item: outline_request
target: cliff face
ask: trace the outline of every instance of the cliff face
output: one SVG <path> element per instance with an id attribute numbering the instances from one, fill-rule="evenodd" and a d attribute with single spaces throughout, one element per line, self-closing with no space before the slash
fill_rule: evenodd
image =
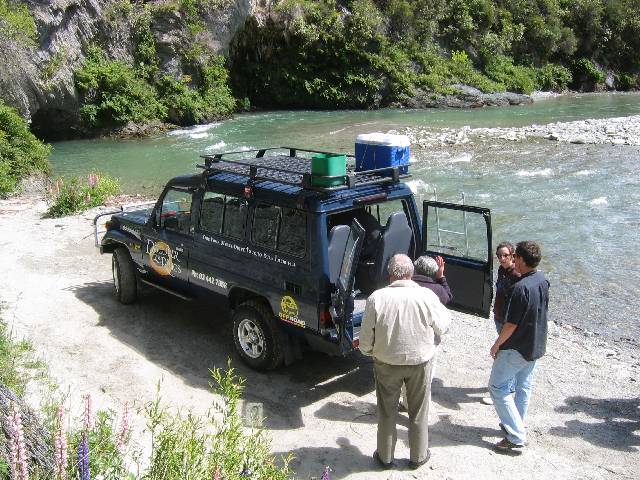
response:
<path id="1" fill-rule="evenodd" d="M 74 84 L 74 72 L 83 62 L 87 45 L 94 44 L 100 46 L 110 58 L 132 62 L 135 45 L 131 19 L 134 12 L 146 6 L 121 0 L 25 0 L 36 25 L 37 37 L 34 46 L 0 31 L 0 97 L 8 104 L 15 107 L 32 125 L 32 131 L 44 138 L 56 138 L 78 125 L 79 96 Z M 193 41 L 193 32 L 176 0 L 155 0 L 147 3 L 162 12 L 153 16 L 150 26 L 156 44 L 159 68 L 177 79 L 187 73 L 177 52 L 182 51 Z M 204 28 L 197 34 L 199 43 L 206 46 L 212 53 L 225 54 L 235 34 L 255 8 L 263 8 L 265 2 L 253 0 L 218 0 L 210 3 L 212 8 L 198 14 Z"/>

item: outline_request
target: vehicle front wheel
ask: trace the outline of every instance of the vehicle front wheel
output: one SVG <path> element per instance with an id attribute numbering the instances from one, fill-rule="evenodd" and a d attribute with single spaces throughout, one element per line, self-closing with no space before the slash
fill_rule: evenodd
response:
<path id="1" fill-rule="evenodd" d="M 134 264 L 127 249 L 123 247 L 115 249 L 112 255 L 112 270 L 115 295 L 118 301 L 123 304 L 131 304 L 137 299 L 137 278 Z"/>
<path id="2" fill-rule="evenodd" d="M 259 302 L 247 302 L 237 308 L 233 317 L 233 333 L 235 346 L 243 361 L 249 366 L 257 370 L 269 370 L 277 367 L 282 363 L 283 357 L 276 325 L 271 310 Z"/>

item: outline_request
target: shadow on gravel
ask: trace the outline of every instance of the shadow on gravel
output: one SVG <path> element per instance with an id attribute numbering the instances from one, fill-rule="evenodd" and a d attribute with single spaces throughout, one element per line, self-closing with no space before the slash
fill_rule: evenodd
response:
<path id="1" fill-rule="evenodd" d="M 264 418 L 262 426 L 272 429 L 292 429 L 304 426 L 301 410 L 337 392 L 346 392 L 359 397 L 374 390 L 372 360 L 356 353 L 345 358 L 332 357 L 316 352 L 304 352 L 302 360 L 272 372 L 260 373 L 246 367 L 236 354 L 233 343 L 230 313 L 223 298 L 210 302 L 194 301 L 188 302 L 152 289 L 145 290 L 136 304 L 125 306 L 115 300 L 111 282 L 91 282 L 70 289 L 80 300 L 93 308 L 98 314 L 98 325 L 107 328 L 113 337 L 138 352 L 151 362 L 179 377 L 190 386 L 207 390 L 211 379 L 208 369 L 216 367 L 225 368 L 230 357 L 238 375 L 246 379 L 243 409 L 248 424 L 254 418 Z M 323 409 L 323 417 L 335 420 L 344 420 L 346 413 L 337 409 Z M 351 409 L 351 420 L 362 413 L 356 409 Z"/>
<path id="2" fill-rule="evenodd" d="M 429 429 L 429 443 L 430 447 L 436 447 L 459 446 L 470 445 L 484 448 L 493 449 L 494 443 L 483 438 L 487 437 L 494 438 L 503 436 L 499 428 L 494 428 L 480 427 L 468 425 L 459 425 L 451 422 L 451 415 L 440 415 L 435 423 L 430 424 Z"/>
<path id="3" fill-rule="evenodd" d="M 340 437 L 335 440 L 337 447 L 302 447 L 289 452 L 275 453 L 276 457 L 292 454 L 294 458 L 290 465 L 296 473 L 296 478 L 304 478 L 317 479 L 321 477 L 324 467 L 329 465 L 331 478 L 335 480 L 344 478 L 351 474 L 362 472 L 382 471 L 374 461 L 371 454 L 364 454 L 356 447 L 351 444 L 350 440 L 344 437 Z M 401 470 L 402 462 L 397 462 L 397 469 Z M 349 461 L 345 462 L 346 457 Z"/>
<path id="4" fill-rule="evenodd" d="M 562 437 L 579 437 L 596 446 L 627 452 L 636 452 L 640 446 L 640 397 L 635 399 L 600 399 L 581 396 L 575 396 L 566 398 L 565 405 L 556 408 L 556 412 L 573 414 L 580 412 L 599 420 L 595 422 L 584 422 L 580 420 L 570 420 L 566 422 L 564 427 L 554 427 L 549 430 L 551 434 Z"/>
<path id="5" fill-rule="evenodd" d="M 460 410 L 463 403 L 471 403 L 478 404 L 483 396 L 488 396 L 488 391 L 487 386 L 470 388 L 445 386 L 442 379 L 435 377 L 432 382 L 432 399 L 442 406 L 452 410 Z"/>

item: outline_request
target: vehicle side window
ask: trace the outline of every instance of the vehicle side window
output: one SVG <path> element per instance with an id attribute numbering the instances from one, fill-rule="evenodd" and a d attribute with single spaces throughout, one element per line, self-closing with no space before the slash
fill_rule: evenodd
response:
<path id="1" fill-rule="evenodd" d="M 246 205 L 243 200 L 235 197 L 227 197 L 225 199 L 225 207 L 224 212 L 222 234 L 231 237 L 240 239 L 244 239 L 244 232 L 247 209 Z"/>
<path id="2" fill-rule="evenodd" d="M 281 225 L 279 235 L 278 250 L 292 255 L 301 257 L 305 255 L 306 247 L 306 218 L 303 212 L 296 210 L 283 207 Z"/>
<path id="3" fill-rule="evenodd" d="M 200 218 L 200 228 L 204 231 L 211 233 L 220 234 L 222 226 L 225 202 L 225 199 L 224 195 L 208 191 L 205 192 L 202 204 Z"/>
<path id="4" fill-rule="evenodd" d="M 262 204 L 258 204 L 255 209 L 253 226 L 252 239 L 255 244 L 269 248 L 276 249 L 277 245 L 277 237 L 280 220 L 281 209 L 276 206 Z"/>
<path id="5" fill-rule="evenodd" d="M 252 236 L 252 241 L 258 245 L 292 255 L 300 257 L 304 256 L 306 249 L 306 218 L 303 212 L 293 209 L 264 204 L 258 204 L 255 209 Z"/>
<path id="6" fill-rule="evenodd" d="M 164 228 L 170 230 L 186 234 L 190 234 L 191 220 L 191 211 L 192 193 L 184 190 L 170 189 L 167 192 L 163 200 L 160 216 L 160 228 Z"/>

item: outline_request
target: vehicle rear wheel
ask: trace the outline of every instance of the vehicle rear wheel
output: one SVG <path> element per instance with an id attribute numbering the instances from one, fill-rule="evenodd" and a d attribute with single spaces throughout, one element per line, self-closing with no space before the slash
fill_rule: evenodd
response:
<path id="1" fill-rule="evenodd" d="M 123 247 L 119 247 L 113 252 L 112 259 L 112 270 L 115 295 L 118 301 L 123 304 L 131 304 L 137 299 L 137 278 L 135 266 L 127 249 Z"/>
<path id="2" fill-rule="evenodd" d="M 276 324 L 271 310 L 260 302 L 249 301 L 239 306 L 236 310 L 233 317 L 233 330 L 234 344 L 244 363 L 257 370 L 269 370 L 277 367 L 283 362 L 283 356 Z"/>

